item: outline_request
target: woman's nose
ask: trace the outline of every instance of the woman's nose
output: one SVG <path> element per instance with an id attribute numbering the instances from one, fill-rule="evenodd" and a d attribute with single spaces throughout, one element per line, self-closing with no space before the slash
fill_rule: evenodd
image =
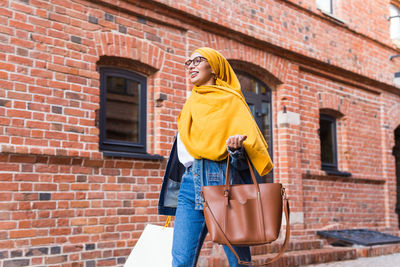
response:
<path id="1" fill-rule="evenodd" d="M 190 65 L 189 64 L 188 70 L 191 70 L 195 68 L 196 66 L 195 67 L 192 61 Z"/>

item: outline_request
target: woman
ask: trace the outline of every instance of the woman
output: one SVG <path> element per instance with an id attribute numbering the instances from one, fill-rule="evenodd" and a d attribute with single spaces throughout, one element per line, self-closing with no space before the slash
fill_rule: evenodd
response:
<path id="1" fill-rule="evenodd" d="M 201 247 L 207 232 L 203 212 L 201 190 L 204 185 L 222 185 L 225 179 L 226 159 L 229 153 L 231 157 L 234 183 L 240 183 L 247 182 L 248 175 L 239 175 L 249 169 L 245 160 L 246 153 L 257 172 L 261 175 L 267 174 L 273 167 L 272 162 L 267 151 L 267 144 L 257 126 L 245 101 L 240 89 L 240 84 L 233 70 L 226 59 L 214 49 L 205 47 L 195 50 L 185 64 L 190 81 L 194 86 L 191 94 L 178 117 L 178 133 L 168 163 L 160 196 L 159 213 L 167 215 L 175 215 L 174 231 L 172 252 L 173 260 L 173 267 L 181 267 L 196 266 Z M 251 260 L 249 247 L 234 247 L 241 259 L 247 261 Z M 224 247 L 230 266 L 239 266 L 236 258 L 229 248 Z"/>

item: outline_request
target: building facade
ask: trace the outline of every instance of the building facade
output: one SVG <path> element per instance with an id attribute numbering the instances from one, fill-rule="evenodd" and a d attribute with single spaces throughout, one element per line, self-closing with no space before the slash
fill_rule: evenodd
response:
<path id="1" fill-rule="evenodd" d="M 400 1 L 380 0 L 369 1 L 355 0 L 227 0 L 221 1 L 113 0 L 0 0 L 0 262 L 5 266 L 122 266 L 147 223 L 162 224 L 166 218 L 157 214 L 158 198 L 165 166 L 176 132 L 176 119 L 191 87 L 185 75 L 184 61 L 197 47 L 208 46 L 218 50 L 228 59 L 238 75 L 247 101 L 268 142 L 275 167 L 267 178 L 284 184 L 290 199 L 292 240 L 315 240 L 317 230 L 365 228 L 398 235 L 400 210 L 400 90 L 397 81 L 400 65 L 398 39 L 400 28 Z M 201 263 L 206 266 L 206 258 L 214 249 L 209 241 L 204 247 Z"/>

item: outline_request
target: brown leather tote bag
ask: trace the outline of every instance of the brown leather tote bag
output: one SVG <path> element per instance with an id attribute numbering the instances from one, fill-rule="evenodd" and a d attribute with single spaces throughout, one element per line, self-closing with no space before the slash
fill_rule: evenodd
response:
<path id="1" fill-rule="evenodd" d="M 290 234 L 289 213 L 289 206 L 283 186 L 279 183 L 268 183 L 260 184 L 256 181 L 252 167 L 248 159 L 247 159 L 253 184 L 241 184 L 229 185 L 230 172 L 229 155 L 228 158 L 225 185 L 213 186 L 204 186 L 202 191 L 205 221 L 212 240 L 217 243 L 227 245 L 235 255 L 240 265 L 263 266 L 277 260 L 284 252 L 288 244 Z M 286 233 L 285 240 L 280 252 L 274 257 L 261 264 L 257 264 L 240 260 L 232 245 L 239 246 L 247 246 L 267 244 L 275 241 L 278 237 L 280 232 L 282 217 L 282 210 L 284 210 L 286 219 Z"/>

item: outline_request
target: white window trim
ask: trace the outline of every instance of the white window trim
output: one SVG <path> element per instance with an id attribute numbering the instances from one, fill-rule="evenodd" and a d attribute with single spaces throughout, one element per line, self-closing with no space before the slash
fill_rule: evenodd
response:
<path id="1" fill-rule="evenodd" d="M 323 13 L 332 14 L 334 13 L 333 4 L 333 0 L 316 0 L 316 4 L 318 9 L 322 11 Z M 329 11 L 326 7 L 327 3 L 330 6 Z"/>
<path id="2" fill-rule="evenodd" d="M 390 36 L 393 41 L 397 40 L 398 42 L 400 39 L 400 17 L 392 17 L 400 15 L 400 9 L 398 6 L 391 3 L 389 7 L 390 17 Z M 396 29 L 393 28 L 395 27 L 393 26 L 397 26 Z M 395 31 L 393 30 L 397 30 L 394 34 L 393 32 Z M 397 23 L 397 25 L 393 25 L 396 23 Z"/>

